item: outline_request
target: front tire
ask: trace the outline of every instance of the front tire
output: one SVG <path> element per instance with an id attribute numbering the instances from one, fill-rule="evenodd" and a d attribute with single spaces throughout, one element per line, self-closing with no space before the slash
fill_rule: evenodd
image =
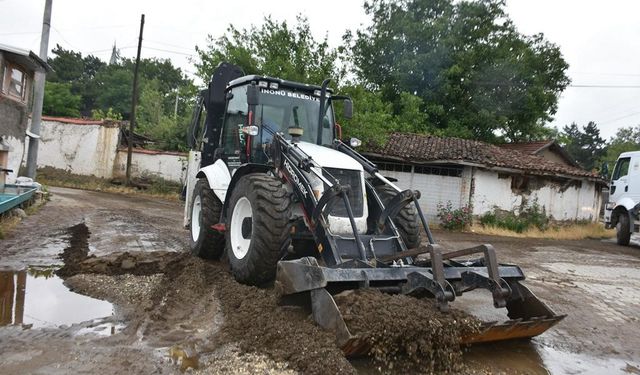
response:
<path id="1" fill-rule="evenodd" d="M 214 230 L 211 226 L 218 223 L 221 216 L 222 204 L 208 184 L 207 180 L 201 179 L 197 181 L 194 190 L 194 194 L 191 206 L 190 235 L 190 246 L 192 254 L 205 259 L 219 259 L 224 252 L 225 246 L 225 239 L 223 234 L 218 231 Z"/>
<path id="2" fill-rule="evenodd" d="M 629 216 L 626 212 L 619 214 L 618 222 L 616 226 L 616 235 L 618 244 L 624 246 L 628 246 L 630 242 L 630 238 L 631 236 Z"/>
<path id="3" fill-rule="evenodd" d="M 420 242 L 420 223 L 416 208 L 412 202 L 401 209 L 397 216 L 392 219 L 398 230 L 400 235 L 408 250 L 419 248 Z M 385 185 L 375 186 L 375 189 L 384 205 L 388 204 L 388 202 L 398 194 L 391 186 Z"/>
<path id="4" fill-rule="evenodd" d="M 277 263 L 286 252 L 291 241 L 290 234 L 291 223 L 290 216 L 290 210 L 291 202 L 290 195 L 281 181 L 274 177 L 264 174 L 255 173 L 244 176 L 239 179 L 231 195 L 228 208 L 226 232 L 226 251 L 233 274 L 236 280 L 244 284 L 259 285 L 272 280 L 276 275 Z"/>

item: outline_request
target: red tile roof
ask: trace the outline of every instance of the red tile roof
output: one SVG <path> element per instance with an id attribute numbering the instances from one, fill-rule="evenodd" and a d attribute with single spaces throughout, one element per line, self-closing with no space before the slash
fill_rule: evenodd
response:
<path id="1" fill-rule="evenodd" d="M 576 161 L 572 159 L 565 149 L 554 140 L 546 140 L 542 141 L 535 141 L 523 143 L 510 143 L 497 145 L 500 147 L 518 151 L 528 154 L 536 154 L 540 151 L 547 149 L 562 158 L 568 165 L 580 168 Z"/>
<path id="2" fill-rule="evenodd" d="M 598 174 L 582 169 L 550 161 L 539 156 L 524 153 L 473 140 L 439 137 L 425 135 L 401 133 L 392 133 L 384 146 L 371 148 L 365 153 L 371 156 L 388 157 L 416 163 L 425 162 L 463 162 L 477 164 L 489 168 L 494 167 L 520 170 L 526 173 L 537 175 L 558 175 L 582 177 L 599 178 Z"/>
<path id="3" fill-rule="evenodd" d="M 543 141 L 536 141 L 524 143 L 514 143 L 500 144 L 499 147 L 515 150 L 522 152 L 533 154 L 541 149 L 545 148 L 554 143 L 554 140 L 545 140 Z"/>
<path id="4" fill-rule="evenodd" d="M 64 123 L 70 124 L 81 125 L 96 125 L 113 126 L 118 124 L 118 121 L 108 120 L 96 120 L 81 118 L 73 118 L 50 116 L 42 116 L 42 121 L 48 121 Z"/>

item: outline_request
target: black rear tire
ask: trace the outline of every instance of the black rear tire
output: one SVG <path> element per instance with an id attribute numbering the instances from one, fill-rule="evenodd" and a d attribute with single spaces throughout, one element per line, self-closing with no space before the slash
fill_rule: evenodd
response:
<path id="1" fill-rule="evenodd" d="M 393 220 L 400 234 L 400 235 L 408 249 L 414 249 L 419 247 L 420 243 L 420 232 L 421 226 L 417 211 L 413 203 L 411 203 L 404 207 Z M 377 193 L 382 201 L 382 203 L 386 205 L 391 199 L 397 195 L 396 190 L 387 185 L 381 185 L 375 187 Z"/>
<path id="2" fill-rule="evenodd" d="M 616 230 L 617 242 L 620 245 L 624 246 L 628 246 L 630 242 L 630 238 L 631 236 L 629 216 L 626 212 L 619 214 L 618 222 L 616 226 Z"/>
<path id="3" fill-rule="evenodd" d="M 291 241 L 290 230 L 292 224 L 290 217 L 291 198 L 290 194 L 279 179 L 262 173 L 255 173 L 241 177 L 238 181 L 230 195 L 227 217 L 226 234 L 226 251 L 233 274 L 236 280 L 244 284 L 259 285 L 273 280 L 276 273 L 277 263 L 286 252 Z"/>
<path id="4" fill-rule="evenodd" d="M 219 259 L 224 252 L 225 246 L 225 239 L 224 234 L 211 228 L 211 226 L 218 223 L 221 216 L 222 204 L 209 186 L 208 182 L 204 179 L 199 179 L 195 185 L 193 198 L 191 203 L 190 240 L 190 247 L 192 254 L 205 259 Z M 193 217 L 195 208 L 197 217 Z M 196 208 L 199 204 L 199 210 Z"/>

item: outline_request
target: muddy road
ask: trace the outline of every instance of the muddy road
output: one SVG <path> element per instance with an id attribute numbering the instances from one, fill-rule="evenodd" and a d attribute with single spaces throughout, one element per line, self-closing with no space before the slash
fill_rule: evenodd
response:
<path id="1" fill-rule="evenodd" d="M 558 313 L 569 315 L 558 326 L 533 340 L 464 348 L 462 357 L 457 350 L 438 351 L 438 365 L 415 367 L 386 367 L 367 359 L 347 361 L 333 344 L 333 336 L 315 326 L 304 309 L 280 307 L 272 291 L 239 285 L 230 277 L 224 264 L 201 261 L 186 254 L 188 232 L 182 229 L 182 203 L 60 188 L 52 188 L 53 198 L 39 212 L 22 221 L 0 245 L 0 374 L 42 373 L 53 374 L 82 373 L 108 373 L 171 374 L 185 371 L 206 374 L 377 373 L 378 367 L 395 374 L 417 370 L 454 373 L 553 374 L 640 374 L 640 246 L 623 248 L 610 241 L 560 241 L 519 239 L 439 232 L 434 233 L 445 248 L 456 249 L 479 243 L 493 243 L 501 261 L 521 265 L 528 278 L 526 284 Z M 475 291 L 454 302 L 453 307 L 489 318 L 496 314 L 487 295 Z M 396 305 L 402 301 L 374 296 L 368 299 Z M 452 334 L 466 328 L 449 325 Z M 394 335 L 394 346 L 404 335 Z M 438 331 L 421 328 L 425 335 Z M 423 319 L 449 319 L 424 315 Z M 431 358 L 428 350 L 419 358 Z"/>

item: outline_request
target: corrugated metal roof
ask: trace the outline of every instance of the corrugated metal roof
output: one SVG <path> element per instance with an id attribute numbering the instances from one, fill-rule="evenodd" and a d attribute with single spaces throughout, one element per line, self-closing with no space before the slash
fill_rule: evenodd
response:
<path id="1" fill-rule="evenodd" d="M 13 55 L 17 57 L 21 57 L 20 61 L 17 62 L 20 63 L 35 71 L 46 72 L 53 70 L 49 65 L 36 54 L 32 51 L 13 46 L 8 45 L 0 43 L 0 51 L 6 52 Z"/>

